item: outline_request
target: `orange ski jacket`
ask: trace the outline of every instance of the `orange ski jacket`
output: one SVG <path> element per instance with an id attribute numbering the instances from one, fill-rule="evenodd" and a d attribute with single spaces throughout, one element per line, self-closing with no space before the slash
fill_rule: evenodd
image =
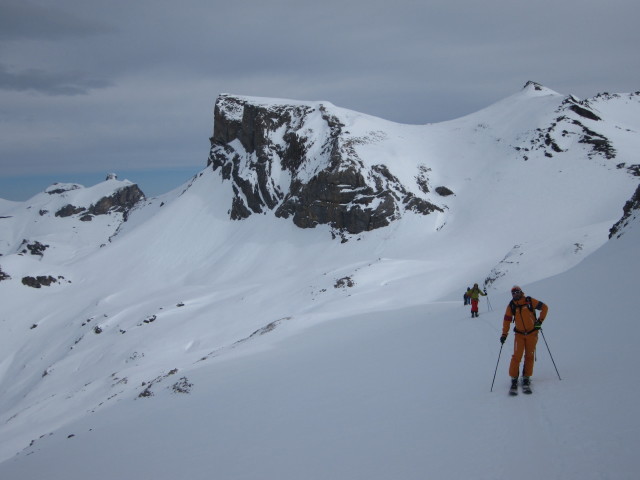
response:
<path id="1" fill-rule="evenodd" d="M 507 307 L 505 312 L 503 324 L 502 335 L 507 335 L 512 321 L 514 324 L 514 332 L 525 335 L 535 332 L 535 327 L 536 317 L 534 309 L 541 311 L 538 321 L 543 322 L 546 317 L 548 310 L 548 306 L 542 302 L 530 297 L 523 297 L 517 300 L 513 300 Z M 512 309 L 512 304 L 515 305 L 515 309 Z"/>

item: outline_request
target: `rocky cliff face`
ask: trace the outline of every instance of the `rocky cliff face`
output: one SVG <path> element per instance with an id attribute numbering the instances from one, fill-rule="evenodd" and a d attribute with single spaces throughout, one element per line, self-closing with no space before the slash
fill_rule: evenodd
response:
<path id="1" fill-rule="evenodd" d="M 91 221 L 94 216 L 107 214 L 110 212 L 117 212 L 122 213 L 125 222 L 129 212 L 139 201 L 146 199 L 143 193 L 135 183 L 121 188 L 115 191 L 112 195 L 103 197 L 88 207 L 78 207 L 71 204 L 66 205 L 55 212 L 55 217 L 66 217 L 83 213 L 79 220 L 86 221 Z M 55 190 L 46 192 L 50 194 L 55 193 L 63 193 L 64 191 Z"/>
<path id="2" fill-rule="evenodd" d="M 329 104 L 317 103 L 282 104 L 261 102 L 243 97 L 222 95 L 218 98 L 215 108 L 214 127 L 208 164 L 226 180 L 232 182 L 234 195 L 229 209 L 230 219 L 241 219 L 271 210 L 277 217 L 290 218 L 298 227 L 307 228 L 322 224 L 330 225 L 337 232 L 355 234 L 386 226 L 405 211 L 411 211 L 426 215 L 442 209 L 400 182 L 386 165 L 366 165 L 356 152 L 356 145 L 376 140 L 376 131 L 364 136 L 355 136 L 346 130 L 338 109 Z M 426 171 L 416 171 L 416 182 L 423 181 L 420 190 L 426 193 Z"/>
<path id="3" fill-rule="evenodd" d="M 609 233 L 609 238 L 617 237 L 621 236 L 625 228 L 640 215 L 640 184 L 629 201 L 627 201 L 623 208 L 623 214 L 620 220 L 613 225 Z"/>

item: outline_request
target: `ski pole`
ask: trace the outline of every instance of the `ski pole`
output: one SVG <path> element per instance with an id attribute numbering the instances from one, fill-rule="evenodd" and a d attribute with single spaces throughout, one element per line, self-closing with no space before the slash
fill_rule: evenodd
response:
<path id="1" fill-rule="evenodd" d="M 487 294 L 487 298 L 488 310 L 489 312 L 493 311 L 493 309 L 490 301 L 488 296 Z"/>
<path id="2" fill-rule="evenodd" d="M 561 378 L 554 360 L 551 353 L 547 342 L 543 332 L 541 328 L 540 331 L 542 334 L 543 339 L 550 355 L 551 359 L 555 369 L 558 376 L 559 380 L 561 380 Z"/>
<path id="3" fill-rule="evenodd" d="M 502 350 L 504 344 L 501 344 L 500 350 L 499 352 L 498 359 L 494 373 L 493 379 L 490 392 L 491 391 L 492 392 L 494 384 L 497 371 L 500 358 Z"/>

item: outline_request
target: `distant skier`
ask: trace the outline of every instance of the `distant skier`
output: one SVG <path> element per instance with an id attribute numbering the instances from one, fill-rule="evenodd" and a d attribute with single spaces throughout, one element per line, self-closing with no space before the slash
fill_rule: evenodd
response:
<path id="1" fill-rule="evenodd" d="M 464 303 L 465 306 L 470 304 L 470 298 L 467 293 L 470 289 L 470 287 L 468 287 L 465 291 L 463 295 L 463 299 Z"/>
<path id="2" fill-rule="evenodd" d="M 513 396 L 517 394 L 518 378 L 521 360 L 524 352 L 524 362 L 522 384 L 524 393 L 531 393 L 530 378 L 533 373 L 536 346 L 538 338 L 538 332 L 548 312 L 548 305 L 531 297 L 526 297 L 519 286 L 515 286 L 511 289 L 512 300 L 507 307 L 504 316 L 502 334 L 499 341 L 504 344 L 511 324 L 513 321 L 515 334 L 514 345 L 514 351 L 509 368 L 509 374 L 512 380 L 510 392 Z M 535 310 L 541 310 L 540 317 L 536 318 Z"/>
<path id="3" fill-rule="evenodd" d="M 479 295 L 486 296 L 486 291 L 482 292 L 476 282 L 472 288 L 467 290 L 467 295 L 470 299 L 471 305 L 471 317 L 479 317 L 478 309 Z"/>

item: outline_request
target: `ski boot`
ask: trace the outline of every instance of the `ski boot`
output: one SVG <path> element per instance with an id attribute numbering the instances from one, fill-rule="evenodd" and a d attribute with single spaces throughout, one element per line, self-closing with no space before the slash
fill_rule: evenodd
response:
<path id="1" fill-rule="evenodd" d="M 518 378 L 516 377 L 512 377 L 512 381 L 511 386 L 509 392 L 509 394 L 513 396 L 518 395 Z"/>
<path id="2" fill-rule="evenodd" d="M 531 394 L 532 393 L 530 377 L 523 377 L 522 380 L 522 387 L 523 393 L 527 394 Z"/>

